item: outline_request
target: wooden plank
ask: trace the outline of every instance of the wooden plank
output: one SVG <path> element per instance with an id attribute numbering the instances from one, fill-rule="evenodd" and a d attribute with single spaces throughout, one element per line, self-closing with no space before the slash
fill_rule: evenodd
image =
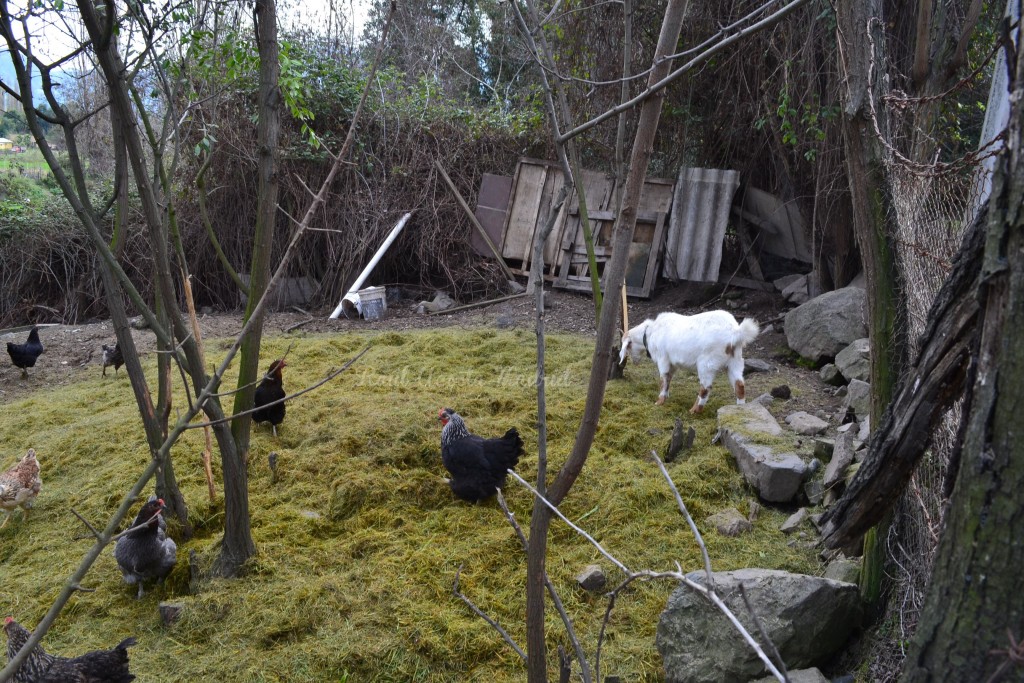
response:
<path id="1" fill-rule="evenodd" d="M 486 231 L 476 218 L 468 204 L 459 192 L 457 188 L 443 167 L 439 160 L 435 160 L 435 165 L 448 187 L 455 197 L 457 201 L 469 218 L 472 223 L 493 253 L 508 280 L 514 280 L 514 276 L 511 272 L 504 260 L 499 249 L 495 245 L 490 238 Z"/>
<path id="2" fill-rule="evenodd" d="M 590 211 L 589 216 L 592 221 L 609 221 L 614 222 L 616 215 L 614 211 Z M 637 214 L 637 222 L 655 223 L 660 212 L 652 211 L 642 211 Z M 579 213 L 578 208 L 572 208 L 569 213 L 577 217 Z"/>
<path id="3" fill-rule="evenodd" d="M 656 280 L 661 251 L 662 244 L 664 240 L 666 219 L 666 214 L 660 213 L 656 222 L 650 257 L 648 263 L 644 281 L 642 297 L 648 298 Z"/>
<path id="4" fill-rule="evenodd" d="M 772 292 L 776 291 L 773 285 L 769 283 L 736 276 L 732 277 L 728 277 L 723 274 L 719 278 L 719 283 L 734 286 L 763 291 Z"/>
<path id="5" fill-rule="evenodd" d="M 521 164 L 517 169 L 517 182 L 509 212 L 509 220 L 506 230 L 502 253 L 504 257 L 523 260 L 531 241 L 542 197 L 547 171 L 546 167 Z"/>
<path id="6" fill-rule="evenodd" d="M 754 244 L 750 237 L 746 226 L 741 222 L 736 228 L 736 232 L 749 270 L 754 279 L 763 281 L 764 277 L 757 258 L 753 251 Z M 755 242 L 760 235 L 754 237 Z"/>

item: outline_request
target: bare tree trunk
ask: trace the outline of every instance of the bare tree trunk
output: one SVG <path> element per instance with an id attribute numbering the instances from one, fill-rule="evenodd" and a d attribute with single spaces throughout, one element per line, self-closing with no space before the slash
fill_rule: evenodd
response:
<path id="1" fill-rule="evenodd" d="M 1021 104 L 1024 92 L 1019 74 L 1024 73 L 1024 54 L 1018 54 L 1007 145 L 998 165 L 991 199 L 982 275 L 976 293 L 982 311 L 980 345 L 975 358 L 974 384 L 965 406 L 966 424 L 959 457 L 960 465 L 924 608 L 901 678 L 909 683 L 932 682 L 1019 680 L 1022 649 L 1014 646 L 1024 638 L 1024 602 L 1020 593 L 1019 569 L 1024 563 L 1024 444 L 1019 437 L 1019 407 L 1024 404 L 1024 283 L 1024 155 L 1021 150 L 1024 113 Z"/>
<path id="2" fill-rule="evenodd" d="M 266 289 L 271 270 L 270 264 L 277 214 L 278 184 L 277 176 L 281 97 L 279 86 L 280 71 L 276 0 L 257 0 L 253 15 L 260 60 L 259 118 L 257 126 L 258 150 L 258 203 L 246 309 L 244 319 L 248 320 Z M 252 384 L 259 376 L 259 357 L 263 328 L 263 312 L 242 342 L 238 385 L 243 386 Z M 250 437 L 251 415 L 245 415 L 233 421 L 232 432 L 244 460 L 248 459 Z M 255 386 L 249 386 L 235 395 L 234 412 L 238 413 L 252 408 Z"/>
<path id="3" fill-rule="evenodd" d="M 891 400 L 897 379 L 901 376 L 906 363 L 905 327 L 897 319 L 899 290 L 895 255 L 888 225 L 889 201 L 885 188 L 880 145 L 875 128 L 876 123 L 883 136 L 887 130 L 884 111 L 877 111 L 873 105 L 880 98 L 883 85 L 881 66 L 886 64 L 881 0 L 861 0 L 838 4 L 839 37 L 846 57 L 845 69 L 848 89 L 843 120 L 843 127 L 855 234 L 865 270 L 868 304 L 868 328 L 872 351 L 870 380 L 872 389 L 871 425 L 880 425 L 882 413 Z M 868 603 L 875 603 L 880 596 L 883 558 L 882 547 L 877 542 L 877 530 L 872 529 L 865 535 L 861 590 Z"/>
<path id="4" fill-rule="evenodd" d="M 607 382 L 613 339 L 619 315 L 619 296 L 605 297 L 599 320 L 584 412 L 572 452 L 548 490 L 548 498 L 556 506 L 562 501 L 581 472 L 594 439 Z M 605 286 L 608 292 L 618 292 L 624 282 L 629 245 L 634 233 L 639 202 L 660 118 L 663 94 L 658 94 L 644 101 L 639 117 L 622 204 L 612 236 L 612 256 L 605 268 Z M 545 505 L 536 503 L 533 508 L 527 564 L 527 627 L 528 679 L 530 683 L 547 683 L 546 648 L 544 626 L 544 567 L 551 513 Z M 654 57 L 654 63 L 648 83 L 652 85 L 668 75 L 673 61 L 663 58 L 676 50 L 688 0 L 669 0 Z"/>

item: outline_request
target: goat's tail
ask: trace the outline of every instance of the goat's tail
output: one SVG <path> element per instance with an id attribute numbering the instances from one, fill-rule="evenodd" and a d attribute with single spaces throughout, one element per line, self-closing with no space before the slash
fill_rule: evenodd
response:
<path id="1" fill-rule="evenodd" d="M 741 347 L 753 341 L 759 335 L 760 328 L 757 322 L 752 318 L 745 318 L 738 326 L 736 333 L 736 344 Z"/>

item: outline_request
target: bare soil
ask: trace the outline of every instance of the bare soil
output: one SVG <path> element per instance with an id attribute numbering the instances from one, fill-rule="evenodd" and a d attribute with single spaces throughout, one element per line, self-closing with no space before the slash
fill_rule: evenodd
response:
<path id="1" fill-rule="evenodd" d="M 722 297 L 722 286 L 681 285 L 657 289 L 650 300 L 629 301 L 630 326 L 667 309 L 686 314 L 717 308 L 729 310 L 738 318 L 753 317 L 761 324 L 763 332 L 745 352 L 745 357 L 765 360 L 775 368 L 769 375 L 747 373 L 749 399 L 776 386 L 789 385 L 794 397 L 787 401 L 775 401 L 770 410 L 779 419 L 800 409 L 827 419 L 836 417 L 842 400 L 834 396 L 834 388 L 823 384 L 816 371 L 797 363 L 797 357 L 788 349 L 781 320 L 790 307 L 778 294 L 745 290 L 730 290 Z M 416 300 L 391 301 L 383 319 L 372 321 L 329 318 L 330 310 L 270 312 L 264 334 L 319 333 L 359 331 L 398 331 L 450 327 L 496 327 L 502 329 L 536 329 L 532 298 L 524 296 L 510 300 L 446 314 L 428 315 L 416 313 Z M 0 405 L 21 399 L 35 391 L 74 382 L 89 373 L 101 373 L 102 344 L 114 344 L 113 325 L 108 321 L 76 325 L 56 325 L 40 328 L 40 337 L 46 351 L 26 377 L 5 358 L 0 363 Z M 545 330 L 586 335 L 595 335 L 595 315 L 593 301 L 588 295 L 549 289 L 546 294 Z M 204 339 L 233 338 L 242 328 L 242 311 L 205 313 L 199 318 Z M 154 335 L 146 329 L 131 331 L 141 354 L 155 350 Z M 24 342 L 28 332 L 0 333 L 0 341 Z M 649 366 L 635 371 L 651 373 L 652 401 L 657 389 L 653 370 Z"/>

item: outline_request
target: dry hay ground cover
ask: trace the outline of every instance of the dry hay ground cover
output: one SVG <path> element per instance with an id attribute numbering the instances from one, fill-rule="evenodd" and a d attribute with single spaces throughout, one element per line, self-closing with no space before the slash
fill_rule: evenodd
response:
<path id="1" fill-rule="evenodd" d="M 293 402 L 276 440 L 266 426 L 255 429 L 249 466 L 252 527 L 258 553 L 244 579 L 190 583 L 190 552 L 202 568 L 216 555 L 222 522 L 222 498 L 210 503 L 200 463 L 203 430 L 190 430 L 172 452 L 197 536 L 179 546 L 177 566 L 168 583 L 136 601 L 133 588 L 123 584 L 111 551 L 104 552 L 83 582 L 92 592 L 77 592 L 43 643 L 49 651 L 67 655 L 112 645 L 132 634 L 140 641 L 130 654 L 139 681 L 523 681 L 524 666 L 496 633 L 451 593 L 453 577 L 462 565 L 461 589 L 523 644 L 525 557 L 495 501 L 471 505 L 454 499 L 442 479 L 437 408 L 449 405 L 463 414 L 473 432 L 495 436 L 516 425 L 525 439 L 527 454 L 517 469 L 529 480 L 536 475 L 536 405 L 532 382 L 535 336 L 525 329 L 452 328 L 432 330 L 296 334 L 265 339 L 262 368 L 292 345 L 285 380 L 291 390 L 313 383 L 372 341 L 372 348 L 348 373 Z M 6 468 L 31 445 L 39 454 L 44 485 L 34 510 L 24 524 L 17 514 L 0 534 L 0 608 L 31 628 L 38 622 L 91 543 L 71 509 L 102 525 L 145 466 L 148 455 L 127 378 L 90 372 L 63 387 L 39 390 L 6 404 L 0 416 L 0 466 Z M 655 374 L 649 364 L 610 384 L 597 438 L 586 468 L 562 509 L 630 568 L 699 570 L 700 556 L 666 483 L 646 455 L 651 448 L 664 449 L 675 414 L 684 414 L 695 396 L 696 379 L 680 372 L 667 408 L 654 407 Z M 691 421 L 698 432 L 693 456 L 668 467 L 697 523 L 728 505 L 747 511 L 749 495 L 724 448 L 711 445 L 717 408 L 732 399 L 720 381 L 703 416 Z M 661 680 L 663 673 L 654 642 L 655 624 L 673 585 L 642 582 L 620 597 L 608 628 L 601 671 L 631 680 Z M 583 408 L 593 337 L 558 333 L 547 339 L 549 454 L 555 468 L 569 451 Z M 593 653 L 606 602 L 575 587 L 574 577 L 587 563 L 601 563 L 613 584 L 622 577 L 590 545 L 557 520 L 552 527 L 548 568 L 588 652 Z M 716 570 L 752 566 L 816 572 L 812 550 L 788 547 L 778 528 L 787 511 L 765 509 L 747 535 L 730 539 L 703 528 Z M 510 482 L 505 494 L 518 520 L 528 525 L 530 493 Z M 156 605 L 164 598 L 185 604 L 181 621 L 162 627 Z M 752 396 L 768 390 L 775 378 L 759 374 L 748 377 Z M 549 608 L 549 643 L 556 647 L 563 628 Z M 277 451 L 278 481 L 273 483 L 266 458 Z M 208 341 L 207 356 L 216 358 L 228 342 Z"/>

